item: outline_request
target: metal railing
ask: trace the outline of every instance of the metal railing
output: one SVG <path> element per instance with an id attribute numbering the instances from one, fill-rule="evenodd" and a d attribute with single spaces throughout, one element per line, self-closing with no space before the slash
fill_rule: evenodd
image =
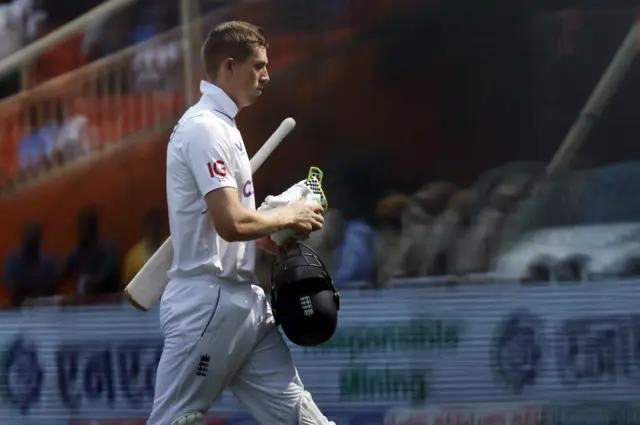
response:
<path id="1" fill-rule="evenodd" d="M 43 53 L 52 47 L 57 46 L 71 37 L 79 33 L 99 21 L 110 17 L 121 10 L 137 2 L 139 0 L 108 0 L 81 16 L 52 32 L 44 37 L 17 51 L 8 57 L 0 61 L 0 78 L 4 77 L 13 71 L 20 69 L 27 66 L 35 60 Z M 23 89 L 26 88 L 23 77 Z M 194 0 L 181 0 L 187 2 Z"/>
<path id="2" fill-rule="evenodd" d="M 196 83 L 201 77 L 197 47 L 202 43 L 202 26 L 234 16 L 237 8 L 246 3 L 261 3 L 254 0 L 240 2 L 195 20 L 190 19 L 197 14 L 191 0 L 184 0 L 183 14 L 190 18 L 184 19 L 183 25 L 145 42 L 131 47 L 39 85 L 0 102 L 0 194 L 6 195 L 36 184 L 71 165 L 81 165 L 111 153 L 133 142 L 170 129 L 188 104 L 192 104 L 197 91 Z M 27 54 L 13 55 L 0 63 L 0 75 L 18 64 L 18 59 L 28 62 L 41 51 L 40 47 L 26 48 Z M 50 39 L 56 42 L 64 41 L 68 31 Z M 73 25 L 84 23 L 80 17 Z"/>
<path id="3" fill-rule="evenodd" d="M 151 40 L 90 64 L 78 70 L 53 79 L 33 89 L 21 93 L 0 103 L 0 149 L 0 186 L 5 192 L 33 184 L 72 163 L 81 163 L 86 159 L 111 152 L 127 143 L 170 128 L 185 106 L 184 52 L 182 48 L 182 29 L 178 28 Z"/>
<path id="4" fill-rule="evenodd" d="M 170 129 L 187 106 L 193 103 L 197 94 L 196 82 L 202 77 L 199 64 L 199 50 L 205 29 L 222 20 L 241 19 L 256 22 L 270 22 L 271 3 L 264 0 L 250 0 L 238 1 L 201 18 L 197 0 L 181 0 L 182 25 L 162 35 L 99 60 L 0 102 L 0 195 L 10 194 L 36 184 L 69 167 L 84 164 L 136 141 Z M 26 66 L 54 44 L 63 42 L 103 16 L 94 10 L 10 57 L 0 61 L 0 76 L 22 65 Z M 280 50 L 307 48 L 318 50 L 326 43 L 332 44 L 337 41 L 327 38 L 318 44 L 317 39 L 293 36 L 283 40 L 296 46 L 279 45 Z M 358 21 L 369 22 L 380 18 L 382 12 L 370 7 L 367 12 L 358 16 Z M 136 0 L 110 0 L 111 7 L 102 10 L 112 14 Z M 278 65 L 284 65 L 288 61 L 282 59 Z"/>

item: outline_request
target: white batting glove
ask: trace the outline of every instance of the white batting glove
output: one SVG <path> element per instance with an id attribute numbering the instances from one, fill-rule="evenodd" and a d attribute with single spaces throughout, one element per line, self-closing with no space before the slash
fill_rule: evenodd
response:
<path id="1" fill-rule="evenodd" d="M 320 199 L 319 195 L 314 194 L 310 188 L 306 184 L 306 179 L 295 184 L 279 195 L 275 196 L 267 196 L 265 200 L 258 209 L 258 211 L 264 211 L 287 205 L 293 202 L 299 201 L 303 201 L 310 204 L 315 203 L 320 204 Z M 289 229 L 284 229 L 270 235 L 271 240 L 280 246 L 284 244 L 284 242 L 291 239 L 300 240 L 307 238 L 305 237 L 296 236 L 295 232 Z"/>

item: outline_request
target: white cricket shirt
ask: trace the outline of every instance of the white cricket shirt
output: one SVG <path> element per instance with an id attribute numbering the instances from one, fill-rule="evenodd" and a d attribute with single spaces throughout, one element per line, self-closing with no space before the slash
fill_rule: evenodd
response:
<path id="1" fill-rule="evenodd" d="M 168 273 L 169 278 L 213 275 L 238 281 L 250 281 L 254 279 L 255 245 L 253 241 L 229 243 L 220 237 L 216 231 L 203 197 L 210 192 L 225 187 L 237 188 L 240 202 L 246 208 L 255 209 L 255 203 L 250 163 L 241 135 L 235 124 L 234 119 L 238 111 L 236 104 L 219 88 L 203 80 L 201 84 L 202 98 L 184 114 L 174 129 L 167 148 L 167 196 L 170 228 L 174 253 L 173 264 Z"/>

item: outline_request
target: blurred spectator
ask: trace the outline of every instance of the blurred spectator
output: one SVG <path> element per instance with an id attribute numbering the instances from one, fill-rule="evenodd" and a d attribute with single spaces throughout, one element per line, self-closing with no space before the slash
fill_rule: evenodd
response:
<path id="1" fill-rule="evenodd" d="M 0 5 L 0 33 L 3 37 L 0 40 L 0 52 L 8 56 L 18 50 L 26 44 L 32 41 L 37 37 L 39 29 L 46 20 L 47 16 L 46 12 L 35 7 L 33 0 L 14 0 Z"/>
<path id="2" fill-rule="evenodd" d="M 490 202 L 492 193 L 499 184 L 516 175 L 525 175 L 530 176 L 530 180 L 533 181 L 546 177 L 546 163 L 538 162 L 531 162 L 513 161 L 491 169 L 481 173 L 471 187 L 476 196 L 476 204 L 475 213 L 477 213 Z"/>
<path id="3" fill-rule="evenodd" d="M 508 251 L 529 233 L 545 228 L 568 226 L 579 224 L 585 200 L 592 196 L 589 185 L 590 177 L 590 171 L 578 170 L 557 175 L 550 179 L 546 177 L 531 178 L 530 191 L 514 213 L 509 215 L 505 222 L 499 251 Z"/>
<path id="4" fill-rule="evenodd" d="M 371 281 L 374 269 L 375 232 L 369 221 L 373 213 L 369 207 L 369 195 L 360 181 L 352 180 L 346 194 L 346 202 L 339 207 L 342 212 L 344 223 L 339 225 L 338 234 L 344 235 L 340 238 L 341 242 L 334 254 L 335 267 L 334 280 L 336 284 L 360 281 Z M 339 229 L 344 225 L 344 233 Z M 334 235 L 334 241 L 340 236 Z"/>
<path id="5" fill-rule="evenodd" d="M 78 243 L 76 247 L 70 254 L 63 269 L 62 278 L 64 280 L 71 278 L 74 283 L 77 295 L 84 296 L 118 292 L 119 286 L 119 273 L 117 261 L 118 257 L 114 243 L 100 236 L 97 212 L 92 208 L 86 208 L 80 211 L 77 220 Z"/>
<path id="6" fill-rule="evenodd" d="M 46 20 L 46 15 L 43 11 L 35 9 L 33 0 L 14 0 L 0 5 L 0 58 L 6 58 L 36 38 L 37 34 L 42 22 Z M 15 94 L 21 90 L 21 80 L 20 71 L 16 71 L 3 78 L 0 78 L 0 99 Z"/>
<path id="7" fill-rule="evenodd" d="M 19 143 L 19 160 L 21 172 L 26 176 L 36 175 L 43 167 L 47 168 L 54 164 L 60 165 L 69 159 L 74 159 L 83 154 L 88 154 L 95 142 L 96 135 L 90 130 L 88 119 L 84 115 L 76 114 L 65 119 L 62 106 L 57 102 L 42 102 L 40 118 L 37 107 L 33 104 L 29 109 L 28 120 L 23 126 L 28 129 L 22 137 Z"/>
<path id="8" fill-rule="evenodd" d="M 365 281 L 370 281 L 374 268 L 374 256 L 375 232 L 371 225 L 364 220 L 360 219 L 347 220 L 343 243 L 338 248 L 336 254 L 336 259 L 337 269 L 334 276 L 334 280 L 336 284 L 342 284 L 350 282 Z"/>
<path id="9" fill-rule="evenodd" d="M 19 142 L 19 165 L 21 174 L 25 177 L 36 175 L 52 156 L 54 148 L 55 126 L 49 119 L 49 109 L 43 106 L 42 113 L 42 122 L 40 119 L 38 109 L 36 105 L 31 105 L 27 113 L 23 115 L 24 122 L 23 126 L 26 130 Z M 40 126 L 41 122 L 45 124 Z"/>
<path id="10" fill-rule="evenodd" d="M 415 193 L 403 211 L 401 219 L 402 226 L 401 239 L 397 248 L 393 251 L 387 264 L 388 269 L 382 271 L 382 279 L 390 279 L 394 277 L 415 277 L 419 275 L 421 265 L 425 260 L 425 254 L 434 219 L 443 211 L 453 192 L 454 186 L 447 182 L 436 182 L 426 185 Z"/>
<path id="11" fill-rule="evenodd" d="M 108 19 L 97 23 L 86 32 L 82 44 L 82 49 L 85 54 L 91 60 L 110 55 L 129 46 L 146 42 L 179 24 L 178 19 L 179 14 L 178 3 L 170 1 L 162 2 L 144 0 L 135 6 L 128 8 Z M 158 89 L 168 90 L 180 87 L 181 79 L 180 74 L 182 54 L 181 40 L 165 43 L 152 42 L 148 45 L 144 45 L 134 58 L 132 67 L 135 75 L 134 83 L 138 91 L 154 90 Z"/>
<path id="12" fill-rule="evenodd" d="M 24 37 L 21 29 L 22 21 L 21 16 L 16 16 L 11 3 L 7 3 L 5 4 L 0 4 L 0 36 L 2 37 L 0 40 L 0 57 L 7 57 L 18 50 L 22 47 Z"/>
<path id="13" fill-rule="evenodd" d="M 460 275 L 490 271 L 491 263 L 498 251 L 502 241 L 503 226 L 508 215 L 514 211 L 520 202 L 530 191 L 530 177 L 523 175 L 517 175 L 509 178 L 492 191 L 489 205 L 480 211 L 469 231 L 459 240 L 456 258 L 456 272 Z"/>
<path id="14" fill-rule="evenodd" d="M 80 114 L 76 114 L 69 116 L 65 119 L 62 107 L 56 108 L 56 121 L 59 127 L 54 148 L 55 150 L 54 154 L 59 164 L 69 160 L 73 160 L 81 156 L 88 154 L 97 143 L 97 137 L 90 127 L 88 118 L 84 115 Z"/>
<path id="15" fill-rule="evenodd" d="M 164 235 L 163 228 L 163 213 L 158 209 L 154 209 L 145 214 L 142 220 L 142 238 L 128 252 L 125 257 L 122 284 L 125 285 L 130 281 L 158 249 L 162 245 Z"/>
<path id="16" fill-rule="evenodd" d="M 379 201 L 376 209 L 377 232 L 376 245 L 374 250 L 375 264 L 376 268 L 374 282 L 376 286 L 381 286 L 392 277 L 387 274 L 395 268 L 391 264 L 394 258 L 393 253 L 399 247 L 402 229 L 401 224 L 401 218 L 404 210 L 410 201 L 407 196 L 400 194 L 393 194 L 384 198 Z"/>
<path id="17" fill-rule="evenodd" d="M 49 168 L 53 163 L 59 134 L 63 123 L 62 118 L 62 113 L 59 104 L 52 102 L 42 102 L 42 124 L 38 131 L 38 137 L 41 148 L 40 154 L 43 162 L 46 168 Z"/>
<path id="18" fill-rule="evenodd" d="M 0 4 L 0 58 L 4 58 L 9 56 L 22 47 L 23 41 L 23 36 L 18 22 L 16 22 L 12 12 L 11 4 Z M 20 91 L 20 71 L 15 71 L 9 75 L 0 79 L 0 98 L 8 97 Z"/>
<path id="19" fill-rule="evenodd" d="M 446 210 L 439 215 L 434 221 L 430 235 L 425 244 L 425 260 L 420 263 L 419 276 L 434 276 L 451 274 L 455 269 L 457 243 L 460 237 L 464 235 L 470 227 L 474 202 L 474 197 L 472 192 L 468 190 L 461 190 L 454 195 L 449 202 Z"/>
<path id="20" fill-rule="evenodd" d="M 56 290 L 57 261 L 52 257 L 43 253 L 41 248 L 42 232 L 41 226 L 35 222 L 28 222 L 23 229 L 23 239 L 20 247 L 15 251 L 9 254 L 5 261 L 4 268 L 4 283 L 11 297 L 13 307 L 18 307 L 27 299 L 54 295 Z"/>
<path id="21" fill-rule="evenodd" d="M 135 86 L 137 91 L 168 90 L 174 90 L 181 87 L 182 81 L 181 75 L 182 65 L 182 46 L 180 41 L 173 41 L 165 44 L 157 44 L 153 43 L 142 50 L 135 56 L 132 65 L 135 75 Z"/>

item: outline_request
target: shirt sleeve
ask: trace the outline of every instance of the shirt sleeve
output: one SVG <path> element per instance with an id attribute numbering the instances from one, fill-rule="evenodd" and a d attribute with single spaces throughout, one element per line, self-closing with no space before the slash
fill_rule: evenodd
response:
<path id="1" fill-rule="evenodd" d="M 201 123 L 197 123 L 190 128 L 184 133 L 183 137 L 188 137 L 184 144 L 187 163 L 196 180 L 200 191 L 203 197 L 212 191 L 225 187 L 229 187 L 238 188 L 232 170 L 232 154 L 226 141 L 223 136 L 212 129 Z"/>

